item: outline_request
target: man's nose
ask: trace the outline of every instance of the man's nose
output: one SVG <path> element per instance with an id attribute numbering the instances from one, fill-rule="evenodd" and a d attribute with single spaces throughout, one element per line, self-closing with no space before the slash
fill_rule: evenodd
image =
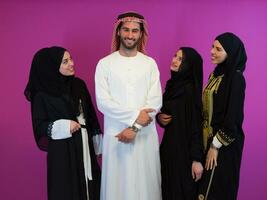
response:
<path id="1" fill-rule="evenodd" d="M 128 34 L 128 38 L 132 39 L 133 38 L 133 34 L 130 30 Z"/>

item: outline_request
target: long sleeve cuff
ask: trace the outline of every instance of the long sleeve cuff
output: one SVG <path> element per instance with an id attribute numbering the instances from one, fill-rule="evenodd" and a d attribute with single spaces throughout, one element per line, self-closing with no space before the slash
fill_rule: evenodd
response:
<path id="1" fill-rule="evenodd" d="M 94 136 L 93 137 L 93 143 L 96 156 L 97 155 L 103 154 L 102 153 L 102 138 L 103 140 L 102 134 L 98 134 Z"/>
<path id="2" fill-rule="evenodd" d="M 212 142 L 215 147 L 219 149 L 222 145 L 222 143 L 218 140 L 216 136 L 215 137 L 214 135 L 213 140 Z"/>
<path id="3" fill-rule="evenodd" d="M 225 146 L 227 146 L 235 140 L 235 138 L 233 138 L 227 135 L 224 131 L 220 130 L 216 133 L 215 137 L 219 140 L 218 141 Z"/>
<path id="4" fill-rule="evenodd" d="M 51 138 L 55 140 L 70 138 L 72 136 L 70 132 L 70 120 L 62 119 L 58 120 L 57 120 L 53 123 L 51 133 Z"/>

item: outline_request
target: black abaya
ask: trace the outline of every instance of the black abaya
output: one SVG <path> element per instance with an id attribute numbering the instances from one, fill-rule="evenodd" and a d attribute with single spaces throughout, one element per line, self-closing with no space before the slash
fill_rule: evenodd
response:
<path id="1" fill-rule="evenodd" d="M 81 132 L 74 133 L 71 138 L 57 140 L 53 140 L 48 136 L 53 122 L 59 119 L 70 119 L 76 121 L 76 113 L 71 112 L 70 106 L 69 102 L 64 99 L 66 98 L 52 96 L 43 92 L 38 92 L 32 100 L 32 119 L 34 131 L 37 142 L 40 146 L 39 142 L 42 141 L 48 140 L 48 145 L 42 149 L 47 149 L 47 168 L 48 178 L 47 182 L 48 186 L 48 200 L 86 200 L 86 184 L 84 172 L 83 155 L 83 148 Z M 88 182 L 90 200 L 98 200 L 100 192 L 100 169 L 97 162 L 93 145 L 92 138 L 94 134 L 100 130 L 94 108 L 92 104 L 91 99 L 85 84 L 81 79 L 73 78 L 72 89 L 76 94 L 79 99 L 81 99 L 85 118 L 87 123 L 88 141 L 89 143 L 91 162 L 93 180 Z"/>

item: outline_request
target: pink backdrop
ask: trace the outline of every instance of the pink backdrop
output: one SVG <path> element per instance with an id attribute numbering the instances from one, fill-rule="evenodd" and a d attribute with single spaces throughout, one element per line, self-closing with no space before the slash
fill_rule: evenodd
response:
<path id="1" fill-rule="evenodd" d="M 66 1 L 32 0 L 21 1 L 17 0 L 1 0 L 0 5 L 0 52 L 1 76 L 0 80 L 1 94 L 1 101 L 0 108 L 1 112 L 0 169 L 0 199 L 9 200 L 46 200 L 46 154 L 38 150 L 34 142 L 31 124 L 30 106 L 23 96 L 24 87 L 27 82 L 32 56 L 38 49 L 46 46 L 59 45 L 66 47 L 71 52 L 76 64 L 77 75 L 85 80 L 93 97 L 94 97 L 94 82 L 93 82 L 95 67 L 98 60 L 109 53 L 113 24 L 117 14 L 125 11 L 134 10 L 143 14 L 148 21 L 150 34 L 148 48 L 149 54 L 157 60 L 161 74 L 163 88 L 169 76 L 169 67 L 170 59 L 178 48 L 183 45 L 195 47 L 201 54 L 204 60 L 205 80 L 213 68 L 209 58 L 211 45 L 214 37 L 222 32 L 229 31 L 233 32 L 240 36 L 246 45 L 248 57 L 247 68 L 245 75 L 247 82 L 244 129 L 246 137 L 241 173 L 239 200 L 260 199 L 265 199 L 267 174 L 265 170 L 267 145 L 266 126 L 267 99 L 266 90 L 267 82 L 265 70 L 267 36 L 266 18 L 267 2 L 256 0 L 221 0 L 216 2 L 211 0 L 201 1 L 188 0 L 184 1 L 179 0 L 173 1 L 162 0 L 132 1 L 113 0 L 111 4 L 108 0 L 101 1 L 87 0 Z M 98 119 L 103 120 L 100 114 Z"/>

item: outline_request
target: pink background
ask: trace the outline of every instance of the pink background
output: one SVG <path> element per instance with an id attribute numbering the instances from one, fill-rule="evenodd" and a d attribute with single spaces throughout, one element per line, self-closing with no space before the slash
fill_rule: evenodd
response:
<path id="1" fill-rule="evenodd" d="M 169 76 L 169 64 L 172 57 L 178 48 L 183 45 L 195 47 L 203 56 L 205 73 L 204 82 L 206 83 L 208 75 L 214 67 L 211 63 L 209 58 L 211 45 L 215 36 L 227 30 L 238 34 L 245 44 L 248 56 L 247 68 L 245 75 L 247 82 L 244 128 L 246 136 L 241 173 L 239 196 L 240 200 L 255 199 L 259 200 L 266 199 L 266 185 L 267 175 L 265 167 L 267 163 L 265 152 L 267 151 L 267 133 L 266 128 L 267 100 L 266 89 L 267 83 L 266 72 L 266 41 L 267 29 L 266 25 L 267 15 L 267 2 L 256 0 L 224 0 L 216 1 L 212 0 L 200 1 L 189 0 L 185 1 L 151 0 L 144 1 L 100 0 L 53 1 L 45 0 L 34 1 L 2 0 L 0 4 L 0 52 L 1 76 L 0 80 L 1 94 L 0 110 L 1 114 L 0 129 L 1 133 L 0 148 L 0 199 L 7 200 L 46 200 L 46 154 L 38 150 L 34 142 L 31 124 L 30 106 L 23 96 L 23 91 L 27 82 L 31 61 L 34 53 L 39 49 L 47 46 L 60 45 L 70 50 L 76 64 L 77 75 L 85 80 L 94 99 L 94 74 L 97 61 L 110 52 L 111 35 L 116 16 L 122 12 L 132 10 L 142 13 L 147 19 L 149 26 L 149 33 L 148 54 L 155 58 L 159 66 L 163 88 Z M 98 118 L 102 120 L 100 113 Z"/>

